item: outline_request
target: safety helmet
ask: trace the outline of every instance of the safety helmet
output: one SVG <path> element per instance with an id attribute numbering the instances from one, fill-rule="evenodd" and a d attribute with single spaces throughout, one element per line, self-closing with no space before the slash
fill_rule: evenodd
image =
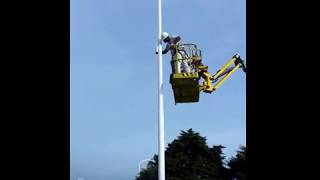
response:
<path id="1" fill-rule="evenodd" d="M 169 35 L 167 32 L 163 32 L 161 36 L 162 40 L 166 39 Z"/>

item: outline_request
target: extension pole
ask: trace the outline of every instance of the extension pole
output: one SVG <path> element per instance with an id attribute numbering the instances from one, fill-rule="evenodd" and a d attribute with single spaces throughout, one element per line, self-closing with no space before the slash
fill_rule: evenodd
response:
<path id="1" fill-rule="evenodd" d="M 163 70 L 162 49 L 162 43 L 161 39 L 162 29 L 162 13 L 161 0 L 158 0 L 158 49 L 157 47 L 158 53 L 158 180 L 165 180 L 165 149 L 164 144 L 165 146 L 164 139 L 164 117 L 163 96 Z"/>

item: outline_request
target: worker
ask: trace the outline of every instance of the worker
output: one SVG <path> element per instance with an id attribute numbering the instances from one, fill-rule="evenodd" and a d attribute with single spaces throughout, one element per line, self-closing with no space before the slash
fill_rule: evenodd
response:
<path id="1" fill-rule="evenodd" d="M 189 57 L 186 51 L 184 46 L 179 46 L 178 48 L 177 59 L 181 59 L 182 57 L 181 66 L 181 72 L 184 73 L 190 73 L 191 71 L 191 67 L 188 65 L 191 64 L 192 59 Z"/>
<path id="2" fill-rule="evenodd" d="M 185 72 L 189 73 L 190 72 L 190 68 L 188 64 L 187 59 L 182 60 L 183 58 L 187 58 L 187 54 L 185 50 L 182 48 L 178 50 L 180 52 L 176 52 L 176 46 L 179 45 L 181 38 L 180 36 L 168 36 L 170 35 L 166 32 L 163 32 L 161 36 L 161 40 L 167 44 L 165 48 L 162 52 L 162 54 L 165 54 L 170 50 L 172 58 L 171 64 L 172 68 L 172 72 L 177 73 Z M 158 51 L 155 53 L 158 54 Z"/>

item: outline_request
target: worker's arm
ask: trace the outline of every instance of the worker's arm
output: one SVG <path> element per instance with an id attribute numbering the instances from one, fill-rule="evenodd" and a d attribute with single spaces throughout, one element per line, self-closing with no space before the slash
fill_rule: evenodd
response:
<path id="1" fill-rule="evenodd" d="M 170 45 L 168 44 L 167 43 L 166 47 L 162 52 L 162 54 L 166 54 L 170 49 Z M 156 54 L 158 54 L 158 51 L 156 51 Z"/>
<path id="2" fill-rule="evenodd" d="M 170 49 L 170 45 L 168 44 L 167 43 L 166 47 L 162 52 L 162 54 L 166 54 Z"/>

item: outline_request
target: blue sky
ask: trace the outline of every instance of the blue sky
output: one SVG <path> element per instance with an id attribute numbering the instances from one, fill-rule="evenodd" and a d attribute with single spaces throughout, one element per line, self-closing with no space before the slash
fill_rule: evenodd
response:
<path id="1" fill-rule="evenodd" d="M 90 180 L 131 180 L 137 174 L 139 161 L 144 159 L 151 158 L 157 151 L 157 64 L 155 52 L 157 40 L 157 0 L 137 0 L 133 1 L 125 0 L 71 0 L 70 19 L 70 48 L 71 52 L 70 63 L 70 71 L 71 81 L 70 88 L 71 114 L 70 131 L 71 135 L 70 164 L 72 180 L 85 176 Z M 165 135 L 166 143 L 171 142 L 181 131 L 192 128 L 207 138 L 207 142 L 209 146 L 221 144 L 227 147 L 224 152 L 229 157 L 234 154 L 240 145 L 245 145 L 246 133 L 246 102 L 245 75 L 240 69 L 213 94 L 200 94 L 200 103 L 175 105 L 169 79 L 171 69 L 169 54 L 164 56 L 164 82 L 165 128 Z M 211 73 L 215 72 L 229 59 L 237 52 L 246 59 L 245 0 L 163 0 L 163 31 L 182 36 L 182 42 L 191 43 L 196 43 L 202 51 L 203 61 L 208 66 Z"/>

